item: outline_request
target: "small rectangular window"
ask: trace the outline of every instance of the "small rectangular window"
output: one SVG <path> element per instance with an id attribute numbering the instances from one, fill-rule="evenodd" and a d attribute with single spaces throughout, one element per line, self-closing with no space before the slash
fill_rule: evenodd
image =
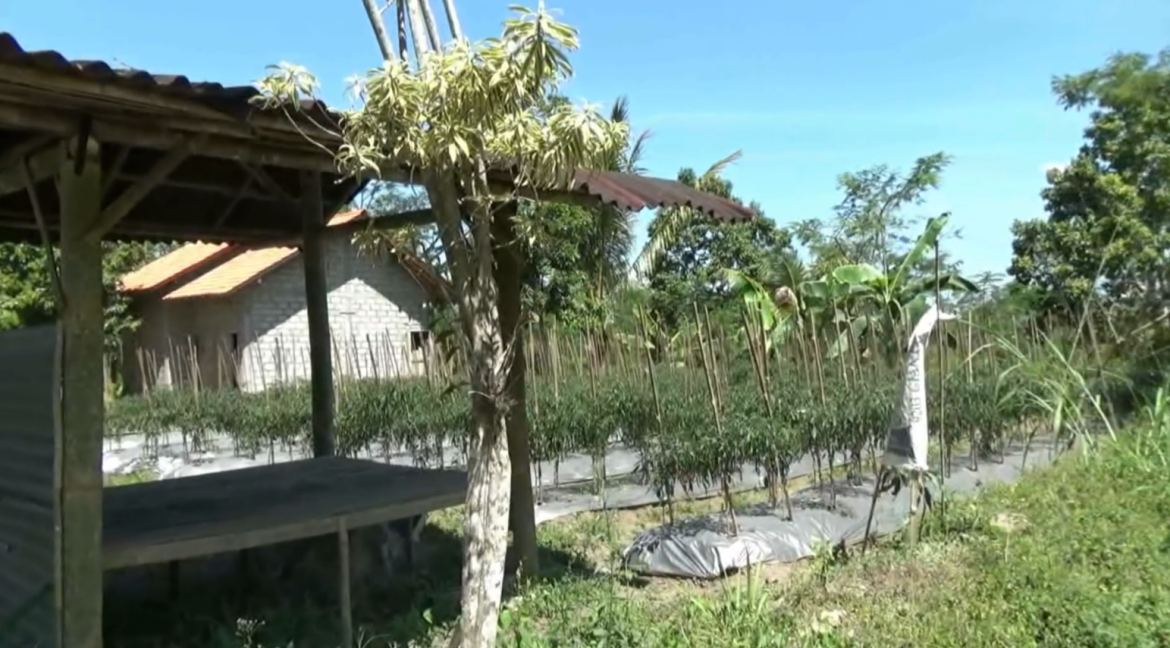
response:
<path id="1" fill-rule="evenodd" d="M 412 331 L 410 334 L 410 344 L 412 352 L 422 351 L 430 344 L 431 338 L 431 331 L 422 330 L 420 331 Z"/>

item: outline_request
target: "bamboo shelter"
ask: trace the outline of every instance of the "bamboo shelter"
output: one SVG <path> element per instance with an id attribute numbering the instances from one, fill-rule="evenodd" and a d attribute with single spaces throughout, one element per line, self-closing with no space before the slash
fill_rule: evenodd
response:
<path id="1" fill-rule="evenodd" d="M 60 386 L 53 435 L 20 435 L 7 419 L 0 438 L 7 456 L 52 457 L 52 492 L 39 500 L 51 504 L 53 522 L 17 531 L 2 525 L 0 619 L 13 615 L 45 588 L 37 575 L 54 573 L 51 623 L 11 631 L 29 633 L 32 644 L 93 648 L 102 642 L 103 524 L 133 516 L 131 512 L 103 508 L 101 460 L 103 431 L 103 330 L 102 241 L 110 239 L 198 240 L 242 243 L 299 240 L 304 258 L 310 338 L 327 340 L 310 349 L 314 456 L 333 455 L 333 388 L 321 237 L 327 218 L 360 191 L 362 180 L 342 176 L 334 167 L 329 138 L 316 124 L 336 122 L 326 106 L 313 104 L 296 124 L 282 111 L 264 111 L 254 108 L 255 88 L 191 82 L 183 76 L 161 76 L 135 70 L 116 70 L 102 62 L 70 61 L 57 52 L 26 52 L 10 34 L 0 34 L 0 238 L 58 247 L 60 261 L 51 268 L 60 316 L 54 362 Z M 148 485 L 135 493 L 120 490 L 109 506 L 161 506 L 164 492 Z M 51 480 L 17 483 L 20 473 L 6 473 L 0 485 L 0 500 L 19 501 L 21 486 L 48 485 Z M 18 569 L 38 545 L 55 547 L 48 570 Z M 461 497 L 462 475 L 454 474 L 432 487 L 444 502 Z M 212 504 L 203 516 L 223 522 L 232 516 Z M 129 541 L 124 530 L 106 528 L 123 551 Z M 150 529 L 130 538 L 156 545 L 150 536 L 167 530 Z M 197 536 L 189 524 L 185 537 L 188 555 Z M 210 535 L 241 537 L 239 525 Z M 30 614 L 21 617 L 32 625 L 46 616 Z M 32 371 L 34 366 L 17 365 L 15 371 Z M 174 537 L 164 543 L 177 551 Z"/>

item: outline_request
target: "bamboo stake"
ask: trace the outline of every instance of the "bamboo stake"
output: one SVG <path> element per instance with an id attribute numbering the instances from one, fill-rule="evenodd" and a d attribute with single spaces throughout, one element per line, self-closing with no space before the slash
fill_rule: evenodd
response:
<path id="1" fill-rule="evenodd" d="M 527 398 L 533 409 L 533 421 L 540 422 L 540 391 L 538 387 L 540 373 L 537 369 L 537 341 L 533 331 L 533 326 L 531 322 L 527 324 L 528 339 L 525 345 L 527 381 Z M 533 472 L 535 476 L 534 493 L 534 503 L 538 505 L 543 502 L 543 473 L 540 459 L 537 453 L 533 453 L 532 462 Z"/>
<path id="2" fill-rule="evenodd" d="M 607 482 L 606 453 L 610 430 L 603 430 L 604 437 L 591 439 L 590 453 L 592 457 L 592 465 L 596 490 L 601 502 L 603 516 L 605 520 L 607 539 L 612 540 L 613 536 L 612 516 L 608 506 L 607 492 Z M 597 375 L 601 361 L 598 351 L 590 354 L 588 365 L 590 392 L 594 402 L 598 402 Z M 596 349 L 596 341 L 591 330 L 586 333 L 586 343 L 588 347 Z"/>
<path id="3" fill-rule="evenodd" d="M 560 353 L 560 338 L 556 322 L 554 321 L 551 328 L 551 354 L 553 399 L 555 404 L 560 402 L 560 396 L 561 364 Z M 560 483 L 559 476 L 560 458 L 559 454 L 554 459 L 554 468 L 553 482 L 554 488 L 559 487 Z"/>
<path id="4" fill-rule="evenodd" d="M 810 313 L 811 321 L 811 337 L 813 345 L 812 366 L 809 370 L 814 372 L 821 405 L 823 409 L 828 407 L 823 378 L 823 367 L 821 361 L 821 352 L 817 330 L 815 313 Z M 816 474 L 815 479 L 818 486 L 823 486 L 822 466 L 818 443 L 822 432 L 814 426 L 810 432 L 813 439 L 813 452 Z"/>
<path id="5" fill-rule="evenodd" d="M 939 473 L 940 483 L 940 494 L 939 501 L 943 511 L 942 519 L 944 526 L 943 532 L 946 533 L 945 496 L 945 485 L 949 466 L 950 446 L 946 432 L 946 381 L 947 377 L 946 346 L 947 339 L 945 327 L 946 321 L 940 318 L 936 324 L 939 396 L 939 424 L 938 437 L 940 441 L 941 464 Z M 936 240 L 934 261 L 935 281 L 934 291 L 936 307 L 941 311 L 942 307 L 941 292 L 941 258 L 940 247 Z"/>
<path id="6" fill-rule="evenodd" d="M 649 344 L 643 344 L 645 362 L 655 407 L 655 438 L 661 445 L 663 432 L 663 408 L 654 369 L 653 355 Z M 665 503 L 669 523 L 673 525 L 675 521 L 673 497 L 674 484 L 670 483 L 662 495 Z M 644 342 L 648 333 L 648 325 L 646 313 L 643 308 L 639 306 L 638 311 L 641 331 Z M 647 461 L 647 457 L 642 456 L 643 463 Z M 651 466 L 651 471 L 655 468 Z"/>
<path id="7" fill-rule="evenodd" d="M 769 421 L 775 421 L 775 408 L 767 371 L 767 354 L 763 321 L 763 314 L 759 312 L 759 318 L 751 318 L 746 307 L 741 307 L 741 313 L 748 342 L 748 349 Z M 788 520 L 793 520 L 793 514 L 787 480 L 787 469 L 780 468 L 780 461 L 774 449 L 767 459 L 766 473 L 768 477 L 768 486 L 770 505 L 774 509 L 779 506 L 779 491 L 782 491 Z"/>
<path id="8" fill-rule="evenodd" d="M 702 363 L 710 397 L 710 403 L 717 433 L 721 438 L 725 437 L 720 409 L 715 377 L 712 370 L 713 359 L 708 361 L 708 350 L 709 344 L 705 341 L 700 315 L 697 304 L 692 303 L 698 335 Z M 720 474 L 721 488 L 726 510 L 730 520 L 733 535 L 737 536 L 739 532 L 733 504 L 727 472 L 721 467 Z"/>

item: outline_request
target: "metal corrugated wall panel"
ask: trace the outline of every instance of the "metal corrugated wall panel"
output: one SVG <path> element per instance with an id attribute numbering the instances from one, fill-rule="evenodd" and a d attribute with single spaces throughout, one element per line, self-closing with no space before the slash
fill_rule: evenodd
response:
<path id="1" fill-rule="evenodd" d="M 52 592 L 56 556 L 54 522 L 54 367 L 57 338 L 56 325 L 0 332 L 0 648 L 52 648 L 56 642 L 56 617 Z"/>

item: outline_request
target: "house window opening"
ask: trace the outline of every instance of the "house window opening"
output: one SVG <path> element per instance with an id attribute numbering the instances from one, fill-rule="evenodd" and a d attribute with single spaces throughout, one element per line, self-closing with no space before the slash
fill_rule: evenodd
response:
<path id="1" fill-rule="evenodd" d="M 410 348 L 412 352 L 417 352 L 424 351 L 431 345 L 431 331 L 421 330 L 419 331 L 412 331 L 410 334 Z"/>

